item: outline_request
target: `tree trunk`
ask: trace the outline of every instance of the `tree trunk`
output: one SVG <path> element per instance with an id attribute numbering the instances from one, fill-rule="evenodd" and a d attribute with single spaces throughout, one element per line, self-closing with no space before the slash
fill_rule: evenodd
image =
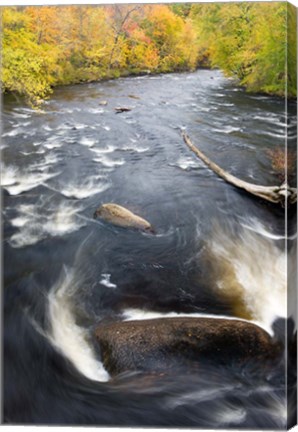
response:
<path id="1" fill-rule="evenodd" d="M 250 183 L 242 180 L 225 171 L 212 161 L 193 144 L 187 134 L 183 132 L 182 135 L 184 140 L 186 144 L 208 167 L 220 177 L 230 184 L 239 188 L 243 189 L 249 193 L 264 199 L 273 203 L 279 203 L 283 205 L 288 204 L 292 204 L 296 203 L 297 199 L 297 188 L 290 188 L 285 182 L 280 186 L 262 186 Z"/>

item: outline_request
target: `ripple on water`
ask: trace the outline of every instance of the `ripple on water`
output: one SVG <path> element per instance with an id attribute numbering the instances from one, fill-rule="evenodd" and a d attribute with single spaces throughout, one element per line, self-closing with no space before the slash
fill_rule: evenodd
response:
<path id="1" fill-rule="evenodd" d="M 101 148 L 95 147 L 97 148 L 91 148 L 90 150 L 93 152 L 97 154 L 110 153 L 115 152 L 113 151 L 117 150 L 117 147 L 112 145 L 108 145 L 108 147 Z"/>
<path id="2" fill-rule="evenodd" d="M 231 134 L 235 132 L 243 132 L 243 129 L 240 127 L 228 126 L 224 126 L 226 127 L 215 129 L 213 130 L 218 133 Z"/>

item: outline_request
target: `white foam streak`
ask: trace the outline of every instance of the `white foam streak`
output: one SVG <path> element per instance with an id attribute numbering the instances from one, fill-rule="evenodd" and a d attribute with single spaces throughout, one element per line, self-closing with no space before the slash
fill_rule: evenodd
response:
<path id="1" fill-rule="evenodd" d="M 62 143 L 55 141 L 53 142 L 49 142 L 44 145 L 47 149 L 51 149 L 60 148 L 62 145 Z"/>
<path id="2" fill-rule="evenodd" d="M 112 168 L 123 165 L 125 162 L 123 159 L 119 160 L 113 160 L 103 155 L 93 159 L 93 161 L 98 162 L 105 166 L 105 167 Z"/>
<path id="3" fill-rule="evenodd" d="M 177 162 L 177 166 L 183 170 L 186 170 L 194 168 L 199 168 L 201 164 L 201 163 L 197 161 L 192 158 L 188 157 L 181 157 Z"/>
<path id="4" fill-rule="evenodd" d="M 79 180 L 73 183 L 71 183 L 63 187 L 60 192 L 65 196 L 69 198 L 83 199 L 104 191 L 108 189 L 111 185 L 101 176 L 95 176 L 88 179 L 79 182 Z"/>
<path id="5" fill-rule="evenodd" d="M 37 168 L 40 170 L 48 169 L 47 168 L 48 166 L 56 163 L 59 162 L 60 159 L 56 154 L 52 153 L 47 153 L 44 158 L 41 162 L 35 163 L 29 167 L 30 172 L 31 171 Z"/>
<path id="6" fill-rule="evenodd" d="M 108 147 L 104 148 L 91 148 L 90 150 L 95 153 L 100 155 L 104 153 L 110 153 L 114 152 L 117 148 L 115 146 L 109 145 Z"/>
<path id="7" fill-rule="evenodd" d="M 101 362 L 97 360 L 96 356 L 87 340 L 88 334 L 87 330 L 77 325 L 75 319 L 73 312 L 72 298 L 71 294 L 78 288 L 79 279 L 75 272 L 66 270 L 64 276 L 52 289 L 48 297 L 48 314 L 50 326 L 48 337 L 53 345 L 67 358 L 68 358 L 79 372 L 88 378 L 95 381 L 105 382 L 109 380 L 109 375 L 103 366 Z"/>
<path id="8" fill-rule="evenodd" d="M 96 142 L 92 139 L 85 137 L 84 137 L 78 142 L 82 145 L 89 147 L 93 147 L 95 143 Z"/>
<path id="9" fill-rule="evenodd" d="M 12 226 L 19 228 L 19 231 L 13 234 L 9 241 L 10 245 L 15 248 L 19 248 L 35 244 L 49 236 L 59 236 L 68 234 L 77 230 L 84 226 L 86 224 L 77 215 L 78 209 L 74 207 L 69 203 L 63 203 L 54 208 L 47 208 L 48 206 L 46 202 L 38 202 L 40 203 L 27 205 L 23 204 L 19 206 L 18 211 L 19 215 L 11 221 Z"/>
<path id="10" fill-rule="evenodd" d="M 94 114 L 101 114 L 105 112 L 104 109 L 100 108 L 89 108 L 88 111 L 89 113 Z"/>
<path id="11" fill-rule="evenodd" d="M 227 126 L 220 129 L 214 129 L 214 131 L 219 133 L 230 134 L 234 132 L 242 131 L 242 128 L 241 127 L 237 127 Z"/>
<path id="12" fill-rule="evenodd" d="M 124 321 L 143 320 L 148 320 L 162 318 L 169 318 L 186 317 L 201 318 L 224 319 L 235 320 L 239 320 L 245 322 L 251 322 L 248 320 L 231 316 L 200 313 L 188 313 L 166 312 L 168 313 L 161 312 L 151 311 L 140 309 L 128 308 L 123 311 L 122 314 Z M 271 328 L 266 326 L 261 322 L 255 321 L 255 324 L 262 328 L 270 334 L 273 335 Z"/>
<path id="13" fill-rule="evenodd" d="M 287 312 L 286 281 L 286 255 L 284 251 L 279 249 L 270 238 L 264 237 L 252 231 L 244 230 L 237 238 L 233 238 L 222 231 L 219 227 L 215 227 L 213 231 L 214 236 L 210 244 L 211 252 L 214 258 L 221 266 L 222 275 L 219 274 L 217 284 L 218 290 L 231 296 L 237 291 L 237 295 L 241 295 L 241 299 L 245 305 L 248 312 L 254 321 L 261 323 L 264 328 L 270 329 L 273 322 L 277 317 L 286 317 Z M 257 225 L 256 229 L 260 229 Z"/>
<path id="14" fill-rule="evenodd" d="M 242 423 L 245 419 L 247 415 L 246 410 L 243 408 L 237 408 L 234 406 L 230 406 L 232 407 L 224 407 L 222 410 L 215 413 L 216 420 L 218 421 L 219 425 L 219 426 L 233 424 L 238 424 Z"/>
<path id="15" fill-rule="evenodd" d="M 18 195 L 22 193 L 33 189 L 40 185 L 47 180 L 59 174 L 57 173 L 38 173 L 34 172 L 30 173 L 20 173 L 18 172 L 14 179 L 13 184 L 5 186 L 5 188 L 10 195 Z"/>
<path id="16" fill-rule="evenodd" d="M 16 167 L 12 166 L 6 166 L 6 165 L 2 163 L 1 166 L 1 185 L 4 186 L 8 186 L 12 185 L 16 182 L 18 169 Z"/>
<path id="17" fill-rule="evenodd" d="M 168 408 L 174 409 L 179 406 L 195 404 L 202 402 L 207 402 L 207 401 L 216 399 L 225 393 L 234 389 L 234 386 L 230 385 L 226 385 L 220 388 L 202 389 L 196 391 L 187 393 L 183 395 L 178 398 L 174 397 L 170 398 L 167 402 Z"/>
<path id="18" fill-rule="evenodd" d="M 127 145 L 129 146 L 124 146 L 122 149 L 122 150 L 127 151 L 132 151 L 138 153 L 143 153 L 148 151 L 149 149 L 149 147 L 141 147 L 133 146 Z"/>
<path id="19" fill-rule="evenodd" d="M 111 275 L 112 274 L 102 274 L 102 279 L 100 280 L 100 284 L 105 286 L 109 288 L 117 288 L 117 285 L 113 283 L 110 281 Z"/>
<path id="20" fill-rule="evenodd" d="M 23 129 L 21 128 L 16 128 L 12 129 L 12 130 L 2 134 L 3 139 L 5 137 L 13 137 L 18 135 L 22 133 L 23 133 Z"/>
<path id="21" fill-rule="evenodd" d="M 102 125 L 104 126 L 101 126 L 104 130 L 109 131 L 111 130 L 111 127 L 106 125 Z"/>

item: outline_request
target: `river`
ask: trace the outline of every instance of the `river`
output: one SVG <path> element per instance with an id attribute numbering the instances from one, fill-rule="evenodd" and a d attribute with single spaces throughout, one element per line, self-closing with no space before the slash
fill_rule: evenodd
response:
<path id="1" fill-rule="evenodd" d="M 279 184 L 268 159 L 268 150 L 284 146 L 286 132 L 289 137 L 289 144 L 294 146 L 296 130 L 295 106 L 289 103 L 289 117 L 285 118 L 285 104 L 282 98 L 248 94 L 219 71 L 200 70 L 193 73 L 135 77 L 58 88 L 38 113 L 9 95 L 3 101 L 2 159 L 1 182 L 4 190 L 2 203 L 4 292 L 4 422 L 13 423 L 228 428 L 284 429 L 287 421 L 285 364 L 281 362 L 274 370 L 258 372 L 250 364 L 245 368 L 207 368 L 195 375 L 182 372 L 175 377 L 163 376 L 152 380 L 142 374 L 126 374 L 112 380 L 103 366 L 93 334 L 95 327 L 102 321 L 184 315 L 238 317 L 251 320 L 269 332 L 282 338 L 287 312 L 286 293 L 285 210 L 250 196 L 221 180 L 190 152 L 182 140 L 181 131 L 186 131 L 194 143 L 222 168 L 249 182 L 266 185 Z M 151 222 L 157 235 L 120 228 L 92 218 L 94 212 L 103 202 L 120 204 Z M 114 109 L 119 106 L 131 107 L 131 111 L 117 114 Z M 293 237 L 295 227 L 289 224 L 289 235 Z"/>

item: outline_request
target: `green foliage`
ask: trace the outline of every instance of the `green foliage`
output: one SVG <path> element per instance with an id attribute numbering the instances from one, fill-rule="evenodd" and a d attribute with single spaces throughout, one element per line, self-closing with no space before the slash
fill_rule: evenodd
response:
<path id="1" fill-rule="evenodd" d="M 291 97 L 296 96 L 296 32 L 295 28 L 296 20 L 296 9 L 284 2 L 243 2 L 241 3 L 206 4 L 193 5 L 190 14 L 198 33 L 199 53 L 199 64 L 220 68 L 229 76 L 236 77 L 247 90 L 253 92 L 261 92 L 283 96 L 286 92 L 286 84 L 288 84 L 287 96 Z"/>
<path id="2" fill-rule="evenodd" d="M 287 2 L 287 89 L 288 95 L 297 95 L 297 10 L 294 6 Z"/>
<path id="3" fill-rule="evenodd" d="M 191 8 L 191 3 L 173 3 L 171 7 L 172 11 L 177 15 L 181 16 L 183 18 L 187 18 L 189 15 Z"/>
<path id="4" fill-rule="evenodd" d="M 51 73 L 52 62 L 47 57 L 47 50 L 36 44 L 35 35 L 28 30 L 26 24 L 26 17 L 23 17 L 22 13 L 16 9 L 14 11 L 5 8 L 3 12 L 3 40 L 2 45 L 3 49 L 2 64 L 2 81 L 4 89 L 10 90 L 26 96 L 30 104 L 39 105 L 42 101 L 51 91 L 51 84 L 53 80 Z"/>
<path id="5" fill-rule="evenodd" d="M 53 86 L 150 72 L 165 72 L 191 70 L 199 66 L 221 68 L 227 75 L 235 77 L 250 91 L 258 91 L 280 95 L 294 96 L 296 92 L 296 9 L 285 2 L 240 2 L 236 3 L 176 3 L 168 5 L 52 6 L 30 7 L 6 7 L 2 8 L 3 24 L 2 87 L 4 91 L 14 91 L 25 96 L 31 105 L 39 105 L 51 92 Z"/>

